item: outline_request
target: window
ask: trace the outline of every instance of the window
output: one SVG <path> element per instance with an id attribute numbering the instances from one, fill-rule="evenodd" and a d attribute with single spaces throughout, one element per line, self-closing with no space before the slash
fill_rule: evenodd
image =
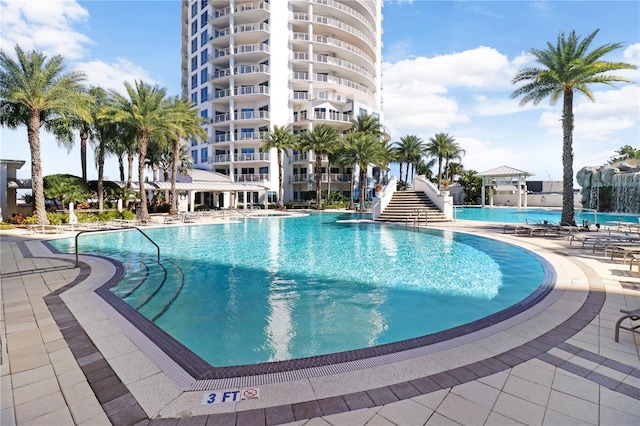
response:
<path id="1" fill-rule="evenodd" d="M 198 82 L 197 74 L 195 74 L 191 76 L 191 89 L 197 88 Z"/>
<path id="2" fill-rule="evenodd" d="M 191 60 L 191 71 L 195 71 L 198 65 L 198 58 L 197 56 L 193 56 Z"/>
<path id="3" fill-rule="evenodd" d="M 266 175 L 269 174 L 269 168 L 267 167 L 260 167 L 259 169 L 259 173 L 262 175 Z"/>
<path id="4" fill-rule="evenodd" d="M 198 140 L 194 138 L 191 138 L 191 146 L 195 146 L 198 145 Z"/>
<path id="5" fill-rule="evenodd" d="M 208 34 L 208 30 L 204 30 L 204 31 L 200 36 L 200 42 L 201 46 L 203 46 L 208 43 L 209 38 Z"/>
<path id="6" fill-rule="evenodd" d="M 192 54 L 196 52 L 198 48 L 197 42 L 197 38 L 193 38 L 191 42 L 191 52 Z"/>
<path id="7" fill-rule="evenodd" d="M 207 119 L 208 117 L 208 109 L 205 109 L 200 111 L 200 116 L 203 118 Z"/>
<path id="8" fill-rule="evenodd" d="M 206 26 L 208 21 L 208 15 L 206 11 L 201 15 L 200 19 L 201 23 L 200 28 L 201 26 L 201 28 Z"/>
<path id="9" fill-rule="evenodd" d="M 198 29 L 197 20 L 196 20 L 192 22 L 191 27 L 191 35 L 195 35 L 196 34 Z"/>
<path id="10" fill-rule="evenodd" d="M 197 2 L 193 4 L 192 3 L 191 12 L 191 16 L 192 18 L 196 16 L 198 12 L 198 6 Z"/>
<path id="11" fill-rule="evenodd" d="M 204 9 L 208 4 L 208 0 L 201 0 L 201 8 Z"/>
<path id="12" fill-rule="evenodd" d="M 204 102 L 208 100 L 208 87 L 203 87 L 200 92 L 201 102 Z"/>
<path id="13" fill-rule="evenodd" d="M 206 64 L 206 63 L 208 60 L 208 49 L 204 49 L 201 53 L 200 55 L 201 59 L 200 60 L 201 64 Z"/>
<path id="14" fill-rule="evenodd" d="M 198 102 L 198 97 L 197 92 L 195 92 L 191 94 L 191 99 L 192 103 L 197 104 Z"/>
<path id="15" fill-rule="evenodd" d="M 200 152 L 201 160 L 203 163 L 208 161 L 208 148 L 204 147 L 206 148 L 202 148 Z"/>
<path id="16" fill-rule="evenodd" d="M 359 117 L 361 117 L 367 115 L 367 110 L 363 108 L 360 108 L 359 111 Z"/>
<path id="17" fill-rule="evenodd" d="M 254 109 L 252 108 L 242 108 L 241 110 L 241 114 L 240 119 L 249 119 L 254 118 Z"/>
<path id="18" fill-rule="evenodd" d="M 209 69 L 205 68 L 201 70 L 201 79 L 200 77 L 201 83 L 204 83 L 208 81 L 208 70 Z"/>
<path id="19" fill-rule="evenodd" d="M 198 162 L 198 151 L 196 150 L 192 150 L 191 153 L 194 164 L 197 164 Z"/>
<path id="20" fill-rule="evenodd" d="M 267 197 L 268 199 L 268 203 L 277 203 L 277 192 L 273 191 L 268 191 Z"/>

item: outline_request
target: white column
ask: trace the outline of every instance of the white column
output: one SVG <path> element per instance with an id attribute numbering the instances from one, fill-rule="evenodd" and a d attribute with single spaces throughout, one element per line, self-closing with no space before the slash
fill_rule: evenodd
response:
<path id="1" fill-rule="evenodd" d="M 189 195 L 189 205 L 190 203 L 189 211 L 193 213 L 195 210 L 195 191 L 190 190 L 188 193 Z"/>
<path id="2" fill-rule="evenodd" d="M 522 206 L 522 184 L 521 177 L 518 177 L 518 188 L 517 192 L 518 200 L 517 207 L 520 209 Z"/>
<path id="3" fill-rule="evenodd" d="M 482 177 L 481 195 L 481 206 L 484 207 L 485 205 L 485 179 L 483 178 Z"/>

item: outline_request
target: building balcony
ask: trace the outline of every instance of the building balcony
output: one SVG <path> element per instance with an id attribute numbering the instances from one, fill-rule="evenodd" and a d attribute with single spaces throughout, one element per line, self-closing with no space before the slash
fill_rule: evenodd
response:
<path id="1" fill-rule="evenodd" d="M 358 60 L 361 66 L 374 70 L 375 68 L 374 62 L 371 55 L 354 45 L 332 37 L 321 35 L 315 35 L 310 37 L 308 33 L 298 32 L 293 32 L 292 39 L 294 46 L 296 41 L 317 43 L 323 46 L 322 50 L 326 50 L 337 53 L 342 53 L 344 57 L 344 51 L 349 52 L 354 61 Z"/>
<path id="2" fill-rule="evenodd" d="M 234 181 L 237 182 L 258 182 L 269 181 L 271 175 L 267 174 L 235 174 L 234 177 Z"/>
<path id="3" fill-rule="evenodd" d="M 331 183 L 350 183 L 351 177 L 349 174 L 333 174 L 322 173 L 321 176 L 321 183 L 327 183 L 330 181 L 327 179 L 331 179 Z M 289 183 L 293 184 L 300 183 L 314 183 L 316 178 L 315 174 L 300 174 L 290 176 Z"/>
<path id="4" fill-rule="evenodd" d="M 232 162 L 239 163 L 246 162 L 244 163 L 253 162 L 266 162 L 270 160 L 269 153 L 265 152 L 260 152 L 258 153 L 252 153 L 230 154 L 226 154 L 216 155 L 209 158 L 209 163 L 228 163 Z"/>
<path id="5" fill-rule="evenodd" d="M 346 123 L 351 124 L 352 120 L 352 116 L 350 114 L 346 114 L 332 111 L 326 112 L 322 112 L 314 111 L 312 115 L 312 119 L 315 120 L 329 121 L 333 122 Z"/>
<path id="6" fill-rule="evenodd" d="M 301 72 L 293 72 L 292 79 L 294 81 L 299 81 L 314 82 L 316 87 L 320 85 L 320 88 L 329 88 L 336 85 L 358 91 L 368 96 L 373 97 L 373 92 L 365 86 L 354 81 L 336 76 L 331 76 L 323 74 L 310 74 L 306 72 Z"/>
<path id="7" fill-rule="evenodd" d="M 299 3 L 312 3 L 314 6 L 314 13 L 319 14 L 331 14 L 337 16 L 344 16 L 347 18 L 352 19 L 354 23 L 361 23 L 369 29 L 375 29 L 375 21 L 370 13 L 366 16 L 355 9 L 343 3 L 332 0 L 298 0 Z M 371 35 L 373 38 L 373 30 L 371 30 Z"/>
<path id="8" fill-rule="evenodd" d="M 314 64 L 314 70 L 320 71 L 321 64 L 327 64 L 326 68 L 329 69 L 333 68 L 340 70 L 345 70 L 353 74 L 354 77 L 363 76 L 367 78 L 373 82 L 374 79 L 373 74 L 364 68 L 351 62 L 338 58 L 326 55 L 321 55 L 317 54 L 311 55 L 305 52 L 294 52 L 291 58 L 295 61 L 306 61 L 304 62 L 312 61 Z"/>
<path id="9" fill-rule="evenodd" d="M 269 120 L 270 115 L 268 111 L 247 111 L 238 113 L 234 118 L 231 113 L 226 113 L 218 114 L 214 117 L 209 119 L 209 124 L 218 124 L 233 121 L 257 122 L 261 122 L 265 120 Z"/>
<path id="10" fill-rule="evenodd" d="M 227 133 L 214 135 L 208 142 L 210 144 L 218 144 L 236 142 L 262 142 L 267 133 L 268 132 L 244 132 L 236 134 Z"/>

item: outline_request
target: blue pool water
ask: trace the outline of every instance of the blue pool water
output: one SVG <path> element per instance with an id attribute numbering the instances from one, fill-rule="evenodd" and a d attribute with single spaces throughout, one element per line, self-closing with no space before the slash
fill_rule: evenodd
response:
<path id="1" fill-rule="evenodd" d="M 561 219 L 561 211 L 557 209 L 525 208 L 519 209 L 515 208 L 495 207 L 486 207 L 482 208 L 474 207 L 465 207 L 457 206 L 455 214 L 457 219 L 510 223 L 541 222 L 547 220 L 548 222 L 559 223 Z M 640 223 L 639 221 L 640 215 L 619 214 L 605 213 L 596 213 L 589 211 L 576 210 L 576 224 L 582 225 L 584 220 L 587 220 L 593 224 L 598 223 L 603 225 L 608 221 L 612 222 L 616 221 L 629 222 L 636 224 Z"/>
<path id="2" fill-rule="evenodd" d="M 426 335 L 473 322 L 520 302 L 539 287 L 545 276 L 544 268 L 536 257 L 521 248 L 479 237 L 448 231 L 424 231 L 340 221 L 353 216 L 324 213 L 297 218 L 280 219 L 274 218 L 247 219 L 239 223 L 159 228 L 144 230 L 161 247 L 161 265 L 156 264 L 156 248 L 136 232 L 130 230 L 80 237 L 79 252 L 105 255 L 123 262 L 127 273 L 112 291 L 192 351 L 214 366 L 242 365 L 301 358 L 370 347 Z M 73 238 L 51 241 L 60 251 L 73 251 Z"/>

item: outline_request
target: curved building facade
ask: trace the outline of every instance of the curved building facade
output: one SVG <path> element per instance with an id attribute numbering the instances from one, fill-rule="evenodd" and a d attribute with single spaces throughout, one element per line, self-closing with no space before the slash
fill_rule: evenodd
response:
<path id="1" fill-rule="evenodd" d="M 381 44 L 382 0 L 297 0 L 257 1 L 235 0 L 182 0 L 182 95 L 197 105 L 206 121 L 208 140 L 203 143 L 192 142 L 190 148 L 196 168 L 209 169 L 230 176 L 236 182 L 254 182 L 269 187 L 269 202 L 275 202 L 278 189 L 278 170 L 276 153 L 259 151 L 264 135 L 275 126 L 289 126 L 296 134 L 320 124 L 329 124 L 341 131 L 350 129 L 352 119 L 364 114 L 375 115 L 382 124 L 381 79 Z M 314 159 L 312 153 L 290 151 L 284 158 L 285 201 L 301 201 L 306 193 L 314 189 Z M 331 185 L 331 191 L 339 191 L 348 196 L 350 170 L 331 165 L 323 159 L 322 182 Z M 263 203 L 263 194 L 256 193 L 252 202 Z"/>

